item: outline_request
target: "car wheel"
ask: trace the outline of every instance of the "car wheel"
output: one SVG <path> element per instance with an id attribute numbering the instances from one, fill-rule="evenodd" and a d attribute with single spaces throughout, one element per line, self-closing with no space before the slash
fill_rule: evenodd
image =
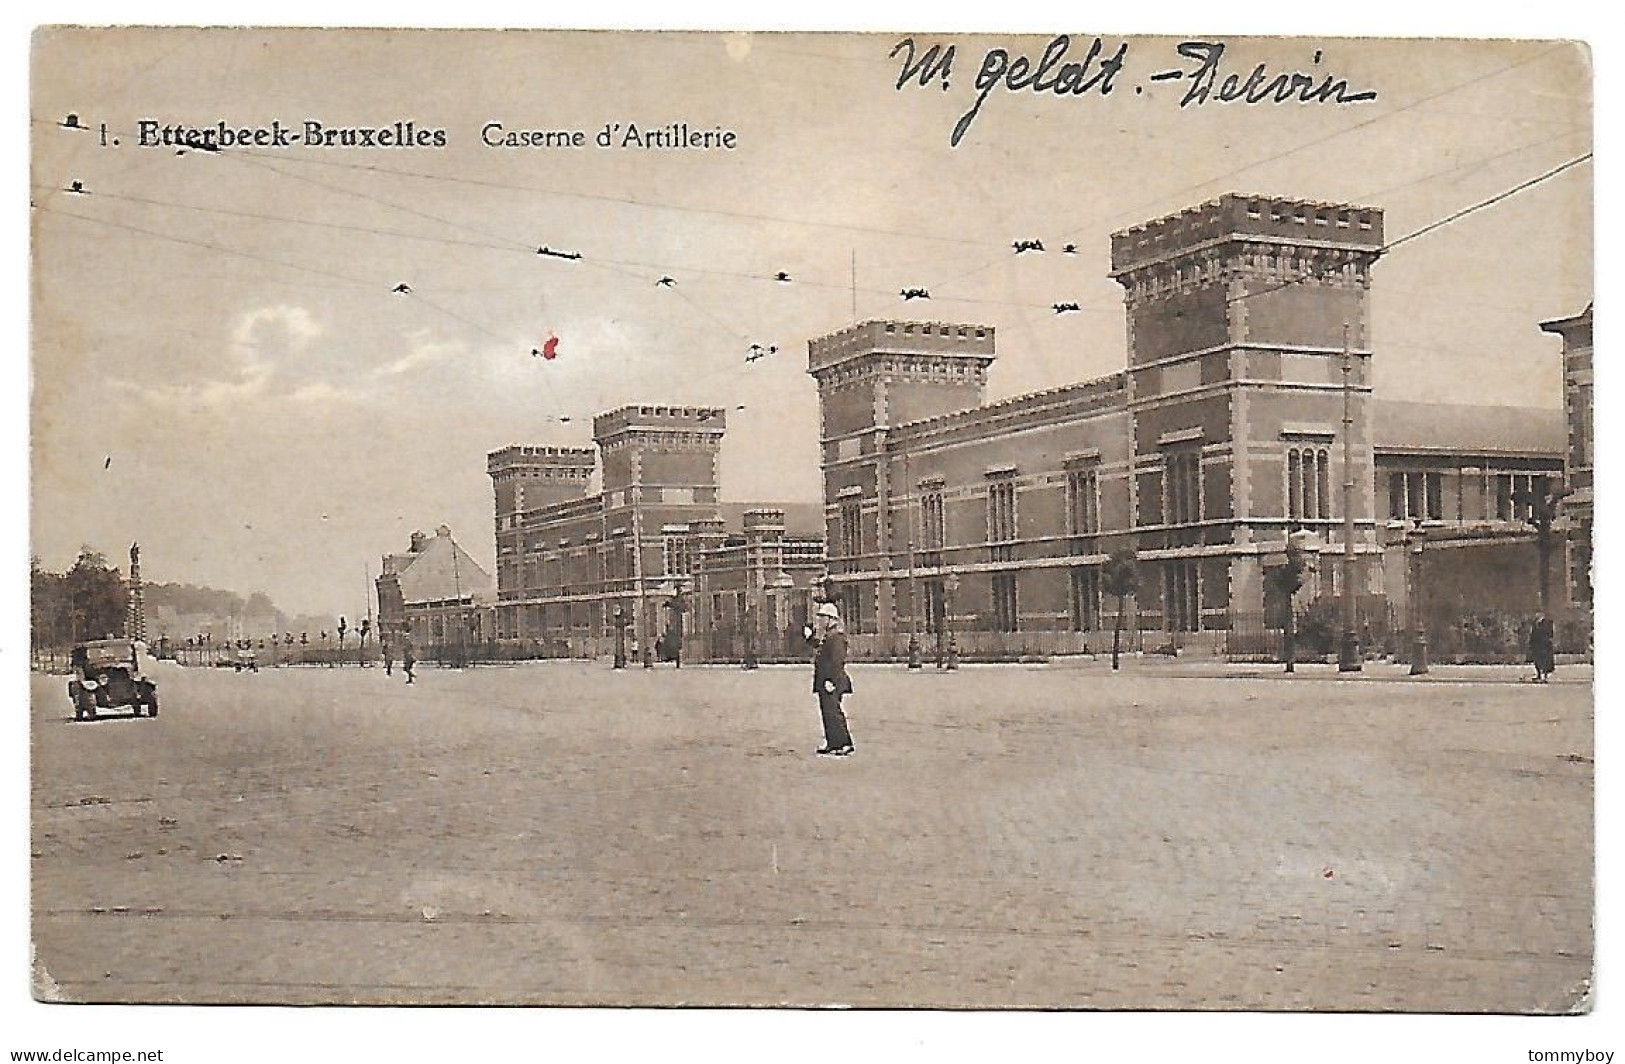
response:
<path id="1" fill-rule="evenodd" d="M 82 697 L 76 710 L 76 718 L 83 720 L 96 720 L 96 706 L 93 696 L 86 695 Z"/>
<path id="2" fill-rule="evenodd" d="M 156 717 L 158 714 L 158 700 L 156 694 L 155 693 L 148 695 L 147 702 L 147 713 L 149 717 Z"/>

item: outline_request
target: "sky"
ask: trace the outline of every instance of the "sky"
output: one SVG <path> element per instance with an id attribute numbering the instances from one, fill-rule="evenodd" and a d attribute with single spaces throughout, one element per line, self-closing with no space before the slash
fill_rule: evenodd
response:
<path id="1" fill-rule="evenodd" d="M 145 578 L 268 593 L 284 611 L 357 615 L 380 557 L 442 523 L 487 567 L 494 552 L 485 453 L 511 443 L 591 446 L 590 415 L 630 402 L 728 406 L 721 486 L 727 500 L 818 500 L 817 396 L 805 365 L 807 340 L 870 317 L 991 324 L 999 331 L 989 399 L 1115 372 L 1126 361 L 1121 289 L 1108 278 L 1110 233 L 1234 191 L 1382 207 L 1390 242 L 1521 185 L 1592 150 L 1590 58 L 1575 44 L 1224 37 L 1226 70 L 1327 70 L 1378 96 L 1362 104 L 1180 104 L 1190 80 L 1152 81 L 1153 72 L 1194 69 L 1173 38 L 1105 37 L 1106 54 L 1130 42 L 1110 96 L 993 90 L 956 147 L 949 136 L 976 98 L 975 74 L 989 48 L 1037 58 L 1052 37 L 917 33 L 918 47 L 955 45 L 950 87 L 897 86 L 901 32 L 861 35 L 111 30 L 42 32 L 35 38 L 32 77 L 32 550 L 55 569 L 88 543 L 117 561 L 140 540 Z M 1382 398 L 1560 407 L 1560 345 L 1537 322 L 1578 313 L 1592 298 L 1592 167 L 1585 162 L 1395 248 L 1373 268 L 1375 388 Z M 261 147 L 213 153 L 137 146 L 141 124 L 390 126 L 399 121 L 446 132 L 444 149 Z M 596 148 L 605 124 L 663 126 L 734 132 L 734 150 Z M 583 131 L 586 148 L 496 149 L 481 143 L 488 122 L 513 130 Z M 1047 250 L 1016 255 L 1011 242 L 1033 238 Z M 926 288 L 931 300 L 901 301 L 902 288 Z M 531 354 L 557 337 L 557 359 Z M 777 353 L 747 362 L 753 343 Z M 536 255 L 542 245 L 580 259 Z"/>

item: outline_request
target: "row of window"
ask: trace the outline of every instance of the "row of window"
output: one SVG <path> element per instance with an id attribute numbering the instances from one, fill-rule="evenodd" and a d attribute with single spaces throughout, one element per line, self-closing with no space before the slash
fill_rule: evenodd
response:
<path id="1" fill-rule="evenodd" d="M 1288 517 L 1294 521 L 1310 519 L 1327 519 L 1331 517 L 1331 492 L 1328 451 L 1324 448 L 1306 447 L 1295 447 L 1288 450 Z"/>
<path id="2" fill-rule="evenodd" d="M 1290 448 L 1287 454 L 1287 517 L 1294 522 L 1332 519 L 1334 494 L 1327 448 L 1306 446 Z M 1547 477 L 1542 474 L 1488 474 L 1483 481 L 1484 504 L 1481 512 L 1460 512 L 1462 519 L 1528 520 L 1534 509 L 1532 498 L 1547 490 Z M 1442 471 L 1393 472 L 1389 477 L 1389 518 L 1443 520 L 1447 517 Z M 1202 520 L 1203 512 L 1199 456 L 1195 448 L 1165 454 L 1164 513 L 1168 524 L 1190 524 Z M 1098 472 L 1090 468 L 1068 471 L 1065 492 L 1065 520 L 1067 535 L 1094 535 L 1101 530 Z M 1016 484 L 1009 478 L 990 483 L 986 506 L 987 542 L 998 550 L 1018 539 Z M 932 489 L 919 497 L 920 550 L 939 551 L 947 546 L 944 498 L 941 489 Z M 838 531 L 839 557 L 852 557 L 865 553 L 860 500 L 852 499 L 842 504 Z M 1452 520 L 1459 515 L 1453 506 L 1448 515 Z"/>
<path id="3" fill-rule="evenodd" d="M 635 566 L 630 544 L 618 544 L 608 548 L 598 548 L 587 555 L 570 558 L 557 556 L 523 563 L 517 559 L 501 559 L 498 564 L 499 586 L 505 588 L 545 586 L 559 586 L 569 583 L 602 582 L 633 579 Z M 694 572 L 695 556 L 692 539 L 681 535 L 663 536 L 662 573 L 647 575 L 686 576 Z"/>
<path id="4" fill-rule="evenodd" d="M 1100 530 L 1098 473 L 1092 469 L 1069 471 L 1066 484 L 1066 532 L 1071 535 L 1095 534 Z M 1016 499 L 1016 485 L 1013 479 L 999 479 L 990 484 L 987 505 L 987 543 L 1007 544 L 1019 539 Z M 940 551 L 947 546 L 944 494 L 939 489 L 925 491 L 919 498 L 919 550 Z M 864 541 L 860 500 L 850 499 L 841 504 L 837 524 L 838 557 L 851 557 L 863 554 Z"/>
<path id="5" fill-rule="evenodd" d="M 1171 629 L 1195 631 L 1200 627 L 1199 569 L 1196 560 L 1181 559 L 1163 562 L 1163 600 L 1165 622 Z M 1069 617 L 1071 629 L 1078 631 L 1093 631 L 1102 627 L 1104 614 L 1102 576 L 1099 566 L 1075 567 L 1069 571 Z M 1016 572 L 998 572 L 991 575 L 989 596 L 990 618 L 994 631 L 1017 631 L 1020 627 L 1018 580 Z M 943 620 L 942 585 L 937 581 L 927 581 L 925 592 L 925 619 L 927 631 L 934 632 Z"/>
<path id="6" fill-rule="evenodd" d="M 1443 475 L 1440 471 L 1391 472 L 1388 484 L 1389 518 L 1395 520 L 1443 520 L 1447 519 L 1525 521 L 1533 516 L 1537 498 L 1543 497 L 1549 489 L 1549 478 L 1541 474 L 1486 474 L 1476 478 L 1464 473 L 1457 487 L 1462 493 L 1446 502 Z M 1465 488 L 1474 481 L 1473 499 L 1469 502 Z"/>

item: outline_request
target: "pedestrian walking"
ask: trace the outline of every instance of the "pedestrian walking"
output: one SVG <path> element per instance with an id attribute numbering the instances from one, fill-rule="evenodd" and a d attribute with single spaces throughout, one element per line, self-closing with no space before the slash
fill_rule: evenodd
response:
<path id="1" fill-rule="evenodd" d="M 403 649 L 403 668 L 406 678 L 406 683 L 410 685 L 414 682 L 414 676 L 415 654 L 412 642 L 409 638 L 405 643 Z"/>
<path id="2" fill-rule="evenodd" d="M 381 646 L 383 659 L 386 670 L 386 676 L 392 676 L 392 670 L 394 659 L 394 646 L 391 640 L 386 639 L 381 641 Z"/>
<path id="3" fill-rule="evenodd" d="M 1552 619 L 1542 612 L 1537 615 L 1529 639 L 1529 658 L 1535 669 L 1535 683 L 1546 683 L 1555 670 L 1555 627 Z"/>
<path id="4" fill-rule="evenodd" d="M 813 625 L 804 629 L 804 634 L 815 647 L 813 678 L 813 689 L 819 700 L 825 743 L 817 752 L 821 755 L 844 756 L 851 754 L 854 748 L 842 706 L 842 698 L 854 691 L 846 669 L 846 635 L 836 604 L 825 602 L 816 609 Z"/>

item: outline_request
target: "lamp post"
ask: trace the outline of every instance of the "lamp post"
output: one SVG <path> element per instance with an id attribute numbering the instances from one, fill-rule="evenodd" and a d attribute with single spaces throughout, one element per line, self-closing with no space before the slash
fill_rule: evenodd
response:
<path id="1" fill-rule="evenodd" d="M 1423 559 L 1426 531 L 1422 526 L 1421 519 L 1417 519 L 1414 527 L 1407 530 L 1406 543 L 1409 555 L 1411 583 L 1409 601 L 1412 636 L 1410 675 L 1423 675 L 1429 672 L 1429 653 L 1422 597 Z"/>
<path id="2" fill-rule="evenodd" d="M 942 624 L 947 633 L 946 670 L 957 670 L 959 663 L 959 655 L 952 620 L 955 607 L 955 599 L 959 586 L 959 578 L 957 573 L 951 573 L 943 580 L 946 600 Z"/>
<path id="3" fill-rule="evenodd" d="M 757 605 L 754 601 L 754 592 L 747 592 L 747 596 L 742 626 L 744 630 L 744 645 L 742 657 L 742 669 L 751 670 L 758 668 L 757 643 L 760 619 Z"/>
<path id="4" fill-rule="evenodd" d="M 776 643 L 776 652 L 783 653 L 783 634 L 788 623 L 786 607 L 788 593 L 795 587 L 795 580 L 781 567 L 769 579 L 766 585 L 770 592 L 772 601 L 771 627 Z M 771 648 L 775 643 L 768 643 Z"/>
<path id="5" fill-rule="evenodd" d="M 668 631 L 671 635 L 671 647 L 672 659 L 677 669 L 681 669 L 681 658 L 685 624 L 684 618 L 687 608 L 685 597 L 687 589 L 688 576 L 677 576 L 667 580 L 659 590 L 668 600 L 664 605 L 671 615 Z"/>
<path id="6" fill-rule="evenodd" d="M 1342 375 L 1343 409 L 1342 425 L 1344 478 L 1343 482 L 1344 540 L 1342 631 L 1339 646 L 1339 672 L 1361 671 L 1361 663 L 1356 632 L 1354 512 L 1353 507 L 1355 485 L 1352 443 L 1353 418 L 1352 413 L 1352 353 L 1350 347 L 1350 327 L 1348 322 L 1343 323 Z"/>
<path id="7" fill-rule="evenodd" d="M 921 652 L 918 634 L 918 615 L 919 611 L 915 548 L 916 547 L 914 489 L 910 472 L 909 452 L 906 447 L 902 452 L 907 530 L 907 551 L 909 612 L 909 638 L 907 652 L 907 666 L 911 671 L 922 668 Z"/>
<path id="8" fill-rule="evenodd" d="M 933 620 L 935 627 L 935 667 L 940 670 L 945 667 L 947 642 L 945 592 L 945 582 L 940 579 L 934 585 L 936 590 L 932 597 L 932 603 L 935 608 Z"/>
<path id="9" fill-rule="evenodd" d="M 624 608 L 618 605 L 614 609 L 614 623 L 616 631 L 616 638 L 613 663 L 613 669 L 625 669 L 627 665 L 626 642 L 626 631 L 627 623 Z"/>

